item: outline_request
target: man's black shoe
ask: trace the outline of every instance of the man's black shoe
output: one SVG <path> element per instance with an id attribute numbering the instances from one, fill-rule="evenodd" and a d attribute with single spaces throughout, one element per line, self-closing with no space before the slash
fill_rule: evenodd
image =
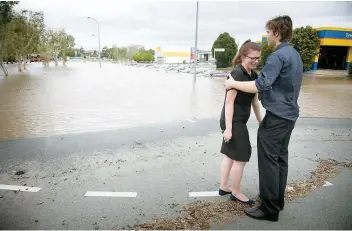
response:
<path id="1" fill-rule="evenodd" d="M 278 221 L 278 215 L 270 215 L 266 214 L 261 210 L 258 208 L 247 208 L 249 209 L 245 209 L 245 211 L 246 215 L 252 218 L 260 220 L 266 220 L 276 222 Z"/>

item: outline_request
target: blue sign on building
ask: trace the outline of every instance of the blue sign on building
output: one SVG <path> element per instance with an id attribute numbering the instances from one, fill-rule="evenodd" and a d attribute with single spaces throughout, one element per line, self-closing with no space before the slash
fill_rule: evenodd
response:
<path id="1" fill-rule="evenodd" d="M 318 31 L 318 37 L 321 38 L 328 38 L 345 39 L 352 39 L 352 32 L 340 31 L 324 30 L 322 31 Z"/>

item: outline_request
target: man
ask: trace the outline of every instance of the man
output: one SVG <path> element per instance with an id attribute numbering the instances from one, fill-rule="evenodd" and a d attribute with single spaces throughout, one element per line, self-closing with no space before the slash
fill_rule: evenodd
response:
<path id="1" fill-rule="evenodd" d="M 257 79 L 253 81 L 240 82 L 230 78 L 224 83 L 227 89 L 234 88 L 240 91 L 251 93 L 255 93 L 259 92 L 259 98 L 263 106 L 266 110 L 266 114 L 258 129 L 257 142 L 258 153 L 259 185 L 261 203 L 258 208 L 245 209 L 245 213 L 252 218 L 273 221 L 278 221 L 279 213 L 284 207 L 284 196 L 287 182 L 288 166 L 288 147 L 291 135 L 296 121 L 299 116 L 299 107 L 297 103 L 300 91 L 303 73 L 303 67 L 302 60 L 299 54 L 289 43 L 292 37 L 292 19 L 288 16 L 281 16 L 268 21 L 266 25 L 268 45 L 275 47 L 274 52 L 269 55 L 263 68 Z"/>

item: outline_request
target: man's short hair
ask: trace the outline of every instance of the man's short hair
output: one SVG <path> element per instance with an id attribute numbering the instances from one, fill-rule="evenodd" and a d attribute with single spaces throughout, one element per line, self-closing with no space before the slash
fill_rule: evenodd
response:
<path id="1" fill-rule="evenodd" d="M 277 17 L 276 17 L 270 20 L 266 23 L 266 28 L 272 30 L 274 34 L 277 33 L 280 35 L 280 42 L 289 42 L 292 38 L 292 32 L 293 34 L 292 27 L 292 21 L 290 17 L 286 15 L 281 16 Z"/>

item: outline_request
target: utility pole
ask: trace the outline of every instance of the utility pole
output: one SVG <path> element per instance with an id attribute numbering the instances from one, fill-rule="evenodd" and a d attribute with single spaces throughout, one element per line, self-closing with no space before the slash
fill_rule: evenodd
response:
<path id="1" fill-rule="evenodd" d="M 197 65 L 198 51 L 197 45 L 198 33 L 198 13 L 199 1 L 197 1 L 196 16 L 196 25 L 195 42 L 195 49 L 194 53 L 195 51 L 194 62 L 194 82 L 196 82 L 196 69 Z"/>
<path id="2" fill-rule="evenodd" d="M 98 53 L 99 55 L 99 59 L 100 69 L 101 67 L 101 55 L 100 40 L 100 28 L 99 23 L 96 19 L 91 17 L 87 17 L 88 19 L 92 19 L 93 20 L 97 23 L 98 27 L 98 45 L 99 49 L 98 47 L 99 51 Z"/>

